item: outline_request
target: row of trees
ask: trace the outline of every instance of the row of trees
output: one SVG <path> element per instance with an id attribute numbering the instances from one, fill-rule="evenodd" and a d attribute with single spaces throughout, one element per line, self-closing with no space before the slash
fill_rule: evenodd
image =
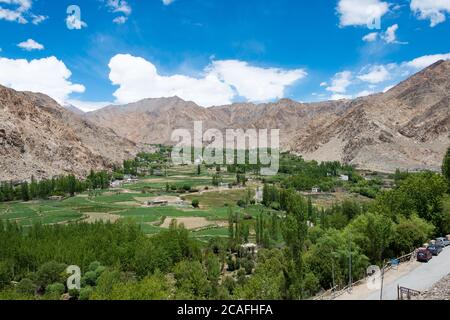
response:
<path id="1" fill-rule="evenodd" d="M 110 183 L 110 176 L 106 171 L 94 172 L 92 170 L 86 180 L 81 180 L 72 175 L 56 177 L 39 181 L 32 177 L 30 182 L 25 181 L 15 186 L 12 182 L 4 182 L 0 183 L 0 202 L 4 202 L 18 200 L 27 201 L 37 199 L 46 199 L 51 196 L 64 196 L 68 195 L 73 196 L 77 193 L 86 191 L 87 190 L 108 188 Z"/>

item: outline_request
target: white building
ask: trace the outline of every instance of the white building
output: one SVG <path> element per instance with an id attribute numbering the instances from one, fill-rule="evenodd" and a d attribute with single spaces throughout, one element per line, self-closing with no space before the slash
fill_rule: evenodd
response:
<path id="1" fill-rule="evenodd" d="M 261 203 L 263 200 L 263 188 L 258 187 L 255 194 L 255 198 L 254 198 L 256 203 Z"/>

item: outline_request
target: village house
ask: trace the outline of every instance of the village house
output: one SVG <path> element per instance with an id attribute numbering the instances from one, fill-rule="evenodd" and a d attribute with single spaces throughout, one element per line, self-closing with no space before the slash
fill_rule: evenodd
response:
<path id="1" fill-rule="evenodd" d="M 313 187 L 311 191 L 311 193 L 320 193 L 321 191 L 319 187 Z"/>

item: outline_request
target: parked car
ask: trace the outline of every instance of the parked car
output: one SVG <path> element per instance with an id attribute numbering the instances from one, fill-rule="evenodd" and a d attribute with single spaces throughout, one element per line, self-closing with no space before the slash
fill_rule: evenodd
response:
<path id="1" fill-rule="evenodd" d="M 448 238 L 442 237 L 438 237 L 440 238 L 436 238 L 436 244 L 439 244 L 445 247 L 448 246 L 450 246 L 450 240 L 446 239 Z"/>
<path id="2" fill-rule="evenodd" d="M 431 245 L 427 247 L 428 251 L 430 251 L 433 256 L 437 256 L 442 252 L 443 248 L 442 246 L 438 244 L 433 244 L 435 245 Z"/>
<path id="3" fill-rule="evenodd" d="M 432 253 L 426 248 L 419 248 L 418 250 L 417 257 L 417 261 L 422 262 L 427 262 L 432 259 Z"/>

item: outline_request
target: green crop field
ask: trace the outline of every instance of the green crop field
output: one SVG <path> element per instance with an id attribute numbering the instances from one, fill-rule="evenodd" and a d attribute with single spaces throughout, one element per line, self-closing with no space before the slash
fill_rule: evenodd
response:
<path id="1" fill-rule="evenodd" d="M 94 193 L 85 192 L 62 200 L 40 200 L 25 202 L 0 203 L 0 220 L 7 221 L 12 221 L 23 227 L 27 227 L 36 223 L 49 224 L 64 224 L 78 222 L 109 221 L 124 220 L 136 222 L 146 234 L 151 235 L 163 231 L 162 225 L 166 220 L 166 224 L 173 219 L 187 220 L 194 218 L 200 219 L 205 226 L 204 230 L 201 228 L 192 234 L 203 242 L 215 236 L 223 237 L 227 236 L 227 228 L 222 226 L 227 222 L 230 210 L 242 214 L 256 214 L 260 213 L 254 206 L 244 209 L 237 206 L 237 201 L 249 196 L 254 197 L 254 188 L 228 189 L 218 189 L 212 186 L 212 176 L 206 169 L 198 176 L 195 167 L 172 167 L 167 170 L 168 177 L 152 176 L 143 177 L 136 183 L 124 184 L 121 189 L 98 191 Z M 182 207 L 178 206 L 150 207 L 145 205 L 145 201 L 160 196 L 167 196 L 184 200 L 186 205 Z M 189 186 L 193 188 L 203 187 L 202 192 L 188 193 L 180 193 L 176 190 L 185 186 Z M 222 182 L 233 182 L 236 177 L 223 173 Z M 193 199 L 199 200 L 200 208 L 195 209 L 190 205 Z M 167 192 L 167 184 L 175 187 L 175 191 L 171 190 Z"/>

